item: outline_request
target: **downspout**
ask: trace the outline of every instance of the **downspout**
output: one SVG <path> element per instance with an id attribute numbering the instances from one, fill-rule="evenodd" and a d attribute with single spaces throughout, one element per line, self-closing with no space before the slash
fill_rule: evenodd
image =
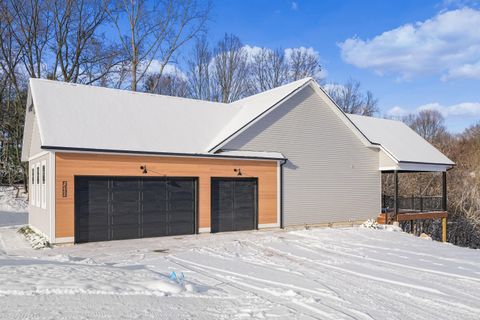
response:
<path id="1" fill-rule="evenodd" d="M 279 180 L 280 186 L 280 204 L 279 202 L 280 208 L 280 228 L 283 229 L 284 229 L 284 222 L 283 203 L 283 165 L 289 160 L 287 159 L 283 159 L 280 163 L 280 182 Z"/>

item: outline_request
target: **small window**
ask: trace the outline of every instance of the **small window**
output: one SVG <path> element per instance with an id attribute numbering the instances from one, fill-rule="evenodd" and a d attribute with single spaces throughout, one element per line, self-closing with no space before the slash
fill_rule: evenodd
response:
<path id="1" fill-rule="evenodd" d="M 41 193 L 41 207 L 44 209 L 46 209 L 46 161 L 42 161 L 41 165 L 42 171 L 42 176 Z"/>
<path id="2" fill-rule="evenodd" d="M 30 190 L 30 196 L 31 204 L 34 205 L 35 205 L 35 195 L 36 191 L 35 184 L 35 168 L 32 168 L 31 173 L 31 182 L 32 184 Z"/>
<path id="3" fill-rule="evenodd" d="M 40 175 L 40 166 L 38 163 L 36 166 L 36 182 L 35 189 L 36 195 L 35 193 L 36 206 L 39 207 L 41 206 L 41 198 Z"/>

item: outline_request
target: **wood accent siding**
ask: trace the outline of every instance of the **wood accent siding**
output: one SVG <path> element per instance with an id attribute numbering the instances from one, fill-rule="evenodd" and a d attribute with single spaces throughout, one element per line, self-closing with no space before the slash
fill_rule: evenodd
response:
<path id="1" fill-rule="evenodd" d="M 74 175 L 123 176 L 157 176 L 198 177 L 199 181 L 198 190 L 199 195 L 198 204 L 198 219 L 199 228 L 210 228 L 210 197 L 211 177 L 236 177 L 235 168 L 241 168 L 242 177 L 258 177 L 258 224 L 270 224 L 277 223 L 277 162 L 268 160 L 215 159 L 211 158 L 143 156 L 81 153 L 56 153 L 56 184 L 55 196 L 56 202 L 55 223 L 56 237 L 74 237 Z M 143 175 L 140 166 L 147 166 L 148 173 Z M 62 190 L 65 181 L 68 189 Z M 66 197 L 62 196 L 66 190 Z"/>

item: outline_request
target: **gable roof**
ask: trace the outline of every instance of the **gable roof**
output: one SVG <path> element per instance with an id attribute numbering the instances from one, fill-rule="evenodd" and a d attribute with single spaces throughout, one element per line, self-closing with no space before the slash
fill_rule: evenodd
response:
<path id="1" fill-rule="evenodd" d="M 399 121 L 349 114 L 347 115 L 354 123 L 366 136 L 372 142 L 378 144 L 392 157 L 399 163 L 409 163 L 432 164 L 454 166 L 453 162 L 404 123 Z"/>
<path id="2" fill-rule="evenodd" d="M 43 148 L 58 149 L 66 148 L 73 149 L 106 150 L 132 152 L 186 154 L 207 154 L 213 146 L 218 145 L 230 135 L 244 126 L 299 88 L 311 81 L 309 77 L 229 104 L 135 92 L 41 79 L 30 79 L 29 95 L 31 95 L 40 131 L 41 140 Z"/>
<path id="3" fill-rule="evenodd" d="M 143 93 L 39 79 L 30 79 L 29 96 L 29 106 L 33 103 L 34 108 L 27 108 L 24 143 L 28 146 L 22 150 L 22 160 L 27 161 L 32 124 L 33 121 L 37 121 L 42 147 L 46 149 L 66 149 L 111 152 L 120 152 L 205 155 L 220 154 L 220 149 L 227 141 L 281 104 L 306 86 L 310 86 L 358 137 L 368 147 L 380 147 L 398 162 L 415 162 L 453 165 L 454 163 L 401 122 L 353 115 L 346 115 L 320 87 L 312 78 L 305 78 L 228 104 Z M 251 157 L 284 159 L 284 156 L 271 149 L 269 154 L 225 153 L 222 156 Z"/>

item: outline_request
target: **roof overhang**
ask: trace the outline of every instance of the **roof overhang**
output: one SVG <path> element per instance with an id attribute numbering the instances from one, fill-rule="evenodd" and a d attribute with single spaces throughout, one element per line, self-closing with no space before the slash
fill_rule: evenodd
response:
<path id="1" fill-rule="evenodd" d="M 103 149 L 81 148 L 57 146 L 42 146 L 42 149 L 51 151 L 75 153 L 106 154 L 141 156 L 186 157 L 207 158 L 230 159 L 255 160 L 261 160 L 282 161 L 286 160 L 283 154 L 276 152 L 265 152 L 243 151 L 225 151 L 213 154 L 211 153 L 187 153 L 165 152 L 147 151 L 125 150 Z"/>
<path id="2" fill-rule="evenodd" d="M 386 173 L 391 172 L 396 172 L 394 171 L 401 172 L 445 172 L 449 170 L 454 166 L 445 164 L 421 163 L 408 163 L 402 162 L 404 163 L 399 163 L 395 166 L 384 167 L 380 167 L 379 170 Z"/>

